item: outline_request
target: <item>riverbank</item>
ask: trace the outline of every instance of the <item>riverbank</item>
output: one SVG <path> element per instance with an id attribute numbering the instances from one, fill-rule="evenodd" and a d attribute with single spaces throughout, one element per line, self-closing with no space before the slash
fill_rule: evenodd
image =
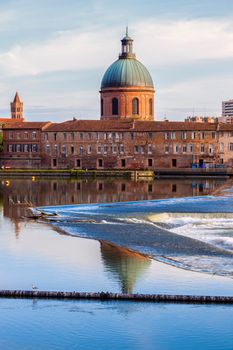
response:
<path id="1" fill-rule="evenodd" d="M 121 178 L 136 179 L 140 178 L 147 179 L 153 179 L 154 175 L 153 171 L 142 171 L 120 170 L 62 170 L 58 170 L 50 169 L 46 170 L 28 169 L 7 169 L 3 170 L 0 170 L 0 178 L 13 177 L 33 177 L 31 176 L 40 177 L 46 177 L 77 178 L 109 178 Z"/>
<path id="2" fill-rule="evenodd" d="M 0 178 L 13 177 L 30 177 L 34 176 L 41 177 L 45 177 L 76 178 L 107 178 L 111 177 L 116 178 L 141 179 L 147 179 L 151 180 L 154 178 L 200 178 L 228 178 L 233 176 L 233 169 L 229 168 L 207 168 L 203 169 L 197 168 L 172 168 L 166 169 L 162 168 L 156 169 L 150 170 L 126 170 L 122 169 L 104 170 L 95 170 L 69 169 L 65 170 L 53 169 L 8 169 L 0 170 Z"/>

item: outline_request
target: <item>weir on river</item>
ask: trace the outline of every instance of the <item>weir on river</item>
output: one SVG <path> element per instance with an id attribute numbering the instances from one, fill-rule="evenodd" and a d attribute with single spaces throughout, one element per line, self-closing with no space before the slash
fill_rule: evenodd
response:
<path id="1" fill-rule="evenodd" d="M 128 301 L 137 302 L 151 302 L 172 303 L 215 304 L 233 304 L 233 296 L 213 296 L 191 295 L 178 295 L 156 294 L 124 294 L 120 293 L 100 292 L 96 293 L 84 292 L 76 292 L 48 291 L 43 291 L 11 290 L 0 290 L 0 298 L 26 298 L 49 299 L 63 299 L 78 300 L 82 299 L 91 300 L 98 300 L 102 301 L 106 300 Z"/>

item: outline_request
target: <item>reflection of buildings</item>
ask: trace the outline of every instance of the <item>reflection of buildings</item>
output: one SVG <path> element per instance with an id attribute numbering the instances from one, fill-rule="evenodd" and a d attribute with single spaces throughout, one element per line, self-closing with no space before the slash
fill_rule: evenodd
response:
<path id="1" fill-rule="evenodd" d="M 101 249 L 102 259 L 104 263 L 106 268 L 120 284 L 122 293 L 132 293 L 135 285 L 138 278 L 145 273 L 151 262 L 150 259 L 139 254 L 131 252 L 126 249 L 122 248 L 109 244 L 105 242 L 101 242 Z"/>
<path id="2" fill-rule="evenodd" d="M 3 193 L 0 192 L 0 210 L 3 206 Z"/>
<path id="3" fill-rule="evenodd" d="M 36 206 L 77 204 L 82 203 L 97 203 L 110 202 L 133 201 L 158 199 L 162 198 L 179 197 L 210 194 L 214 190 L 220 187 L 226 181 L 219 179 L 201 179 L 197 180 L 185 179 L 157 179 L 153 181 L 140 181 L 136 182 L 125 179 L 85 179 L 81 180 L 59 179 L 39 179 L 34 182 L 30 179 L 10 179 L 8 187 L 5 181 L 0 182 L 0 201 L 2 196 L 4 210 L 4 215 L 12 219 L 16 223 L 23 220 L 25 208 L 19 205 L 13 205 L 12 203 L 32 202 Z"/>

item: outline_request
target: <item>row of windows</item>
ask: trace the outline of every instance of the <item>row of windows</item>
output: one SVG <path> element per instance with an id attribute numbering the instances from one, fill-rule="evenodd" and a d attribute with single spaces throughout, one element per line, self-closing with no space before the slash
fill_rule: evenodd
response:
<path id="1" fill-rule="evenodd" d="M 145 154 L 146 147 L 143 145 L 135 145 L 134 148 L 134 153 L 137 154 Z M 148 154 L 152 154 L 152 145 L 148 145 L 148 149 L 147 150 Z"/>
<path id="2" fill-rule="evenodd" d="M 104 160 L 102 159 L 97 159 L 97 167 L 100 168 L 104 167 Z M 77 159 L 76 162 L 76 167 L 81 168 L 82 166 L 82 159 Z M 120 160 L 121 164 L 121 167 L 126 167 L 127 161 L 127 159 L 122 159 Z M 148 167 L 152 167 L 153 165 L 153 159 L 147 159 L 147 163 Z M 57 165 L 57 159 L 53 159 L 53 166 L 56 167 Z"/>
<path id="3" fill-rule="evenodd" d="M 12 108 L 12 112 L 15 112 L 13 113 L 17 112 L 21 112 L 21 108 L 19 107 L 17 108 Z"/>
<path id="4" fill-rule="evenodd" d="M 107 139 L 119 140 L 123 140 L 126 133 L 120 132 L 107 132 L 103 133 L 99 132 L 94 133 L 92 132 L 77 132 L 78 139 L 81 140 L 86 140 L 84 139 L 90 140 L 94 139 L 98 140 L 102 139 L 109 140 Z M 164 134 L 164 140 L 175 140 L 180 138 L 184 140 L 190 138 L 194 140 L 199 140 L 203 139 L 203 141 L 209 132 L 194 132 L 196 131 L 190 132 L 185 131 L 179 132 L 174 132 L 176 131 L 170 132 L 166 131 Z M 30 132 L 26 131 L 22 132 L 16 131 L 18 132 L 9 131 L 9 140 L 15 139 L 19 140 L 36 139 L 38 135 L 36 131 L 32 131 Z M 74 141 L 76 133 L 74 132 L 66 133 L 68 132 L 59 133 L 54 131 L 53 135 L 53 139 L 56 141 L 62 134 L 63 139 L 66 140 Z M 152 139 L 155 134 L 154 132 L 130 132 L 128 137 L 132 140 L 138 137 L 146 137 Z M 49 138 L 49 133 L 45 132 L 44 135 L 44 139 L 46 142 Z M 216 132 L 211 132 L 211 138 L 216 140 Z M 233 137 L 233 132 L 228 132 L 228 137 Z M 225 136 L 224 132 L 221 132 L 221 137 Z"/>
<path id="5" fill-rule="evenodd" d="M 124 145 L 122 144 L 118 145 L 114 144 L 110 146 L 108 145 L 97 145 L 96 153 L 101 154 L 106 154 L 110 152 L 110 153 L 115 154 L 120 153 L 124 153 Z M 93 146 L 88 144 L 86 148 L 82 145 L 81 144 L 78 148 L 78 154 L 81 155 L 85 153 L 90 154 L 95 150 Z M 67 154 L 68 150 L 68 149 L 67 145 L 62 145 L 60 150 L 62 154 Z M 55 154 L 59 154 L 59 147 L 56 143 L 53 147 L 53 153 Z M 45 147 L 45 152 L 48 154 L 52 153 L 51 152 L 51 147 L 48 143 Z M 69 149 L 71 154 L 75 154 L 75 149 L 73 145 L 71 145 Z"/>
<path id="6" fill-rule="evenodd" d="M 233 130 L 231 133 L 231 131 L 227 133 L 227 135 L 229 137 L 233 137 Z M 222 132 L 221 131 L 221 135 L 220 133 L 221 137 L 225 137 L 225 135 L 226 133 Z"/>
<path id="7" fill-rule="evenodd" d="M 31 152 L 35 153 L 38 152 L 38 145 L 36 144 L 10 144 L 7 146 L 7 150 L 9 153 L 20 152 L 28 153 Z"/>
<path id="8" fill-rule="evenodd" d="M 15 136 L 13 131 L 9 131 L 9 138 L 10 140 L 14 139 L 14 135 L 17 140 L 21 140 L 22 139 L 27 140 L 31 138 L 32 139 L 36 139 L 37 137 L 37 133 L 36 131 L 28 132 L 27 131 L 23 132 L 17 132 L 16 131 Z"/>
<path id="9" fill-rule="evenodd" d="M 181 145 L 175 144 L 173 145 L 165 144 L 165 153 L 167 154 L 171 152 L 171 151 L 175 154 L 180 153 L 178 152 L 187 153 L 193 153 L 194 151 L 194 145 L 192 144 L 185 144 Z M 214 152 L 214 145 L 212 144 L 207 145 L 203 144 L 201 144 L 199 149 L 200 153 L 204 153 L 207 152 L 211 154 L 215 153 Z M 232 145 L 233 147 L 233 144 Z"/>
<path id="10" fill-rule="evenodd" d="M 125 149 L 124 148 L 124 144 L 117 145 L 117 144 L 108 145 L 106 144 L 102 145 L 98 144 L 96 148 L 96 149 L 91 145 L 87 145 L 87 147 L 80 145 L 78 148 L 78 154 L 81 155 L 85 153 L 90 154 L 95 151 L 99 154 L 105 154 L 109 153 L 116 154 L 120 153 L 120 154 L 124 153 Z M 146 150 L 146 146 L 142 145 L 135 145 L 134 148 L 134 153 L 137 154 L 145 154 L 147 150 L 147 154 L 152 154 L 152 145 L 148 145 Z M 61 145 L 61 149 L 60 150 L 62 154 L 67 154 L 70 150 L 70 154 L 74 154 L 75 153 L 75 149 L 73 145 L 71 145 L 68 149 L 68 145 Z M 59 145 L 55 144 L 53 147 L 53 153 L 55 154 L 59 154 Z M 51 147 L 48 143 L 45 147 L 45 152 L 48 154 L 52 153 L 51 152 Z"/>
<path id="11" fill-rule="evenodd" d="M 102 140 L 100 139 L 107 140 L 120 141 L 124 139 L 126 133 L 118 132 L 114 132 L 102 133 L 98 132 L 94 133 L 90 132 L 86 133 L 82 132 L 78 132 L 77 134 L 77 138 L 82 141 L 83 140 Z M 65 132 L 61 133 L 53 133 L 53 140 L 56 141 L 61 138 L 61 136 L 64 141 L 74 141 L 76 133 L 72 132 L 70 133 Z M 130 134 L 129 132 L 129 137 L 132 141 L 133 140 L 138 137 L 146 137 L 150 139 L 154 138 L 153 137 L 153 133 L 151 132 L 144 133 L 142 132 L 131 132 Z M 45 133 L 44 136 L 44 140 L 47 141 L 49 140 L 49 133 Z"/>
<path id="12" fill-rule="evenodd" d="M 187 131 L 182 131 L 180 135 L 180 138 L 184 140 L 186 140 L 189 136 L 192 140 L 199 139 L 205 139 L 206 133 L 207 132 L 196 132 L 194 131 L 189 134 Z M 177 132 L 173 131 L 174 132 L 165 132 L 164 135 L 165 140 L 170 140 L 168 139 L 175 140 L 177 137 Z M 216 139 L 216 132 L 211 132 L 211 137 L 212 139 Z"/>
<path id="13" fill-rule="evenodd" d="M 104 144 L 105 145 L 97 144 L 96 148 L 92 145 L 83 146 L 83 145 L 78 146 L 77 154 L 81 155 L 85 153 L 90 154 L 94 152 L 98 154 L 109 154 L 107 153 L 116 154 L 123 154 L 125 151 L 124 144 L 114 144 L 110 145 Z M 168 144 L 164 144 L 164 150 L 165 154 L 172 153 L 176 154 L 180 152 L 185 153 L 194 153 L 194 144 L 174 144 L 172 145 Z M 38 152 L 38 144 L 9 144 L 7 147 L 7 151 L 10 153 L 15 152 Z M 75 149 L 74 145 L 68 146 L 63 144 L 60 148 L 56 143 L 53 147 L 53 153 L 57 154 L 61 153 L 66 155 L 69 151 L 71 155 L 75 153 Z M 151 144 L 146 145 L 134 145 L 134 154 L 145 154 L 147 151 L 147 154 L 152 154 L 153 148 Z M 201 143 L 198 147 L 198 152 L 203 153 L 207 152 L 213 155 L 215 148 L 213 144 L 206 145 Z M 45 152 L 50 155 L 51 152 L 51 147 L 49 143 L 45 147 Z M 228 150 L 233 152 L 233 143 L 228 143 Z M 224 144 L 220 142 L 220 152 L 224 152 Z"/>
<path id="14" fill-rule="evenodd" d="M 15 116 L 16 118 L 20 118 L 23 117 L 19 114 L 16 114 Z"/>
<path id="15" fill-rule="evenodd" d="M 132 114 L 135 115 L 139 115 L 140 111 L 140 106 L 139 99 L 135 97 L 136 98 L 133 98 L 131 103 L 132 105 Z M 119 112 L 119 101 L 117 97 L 113 98 L 111 103 L 112 111 L 112 115 L 114 116 L 118 116 Z M 149 115 L 152 116 L 153 114 L 153 100 L 151 99 L 149 99 Z M 101 99 L 101 116 L 103 116 L 104 112 L 104 101 L 105 100 Z"/>
<path id="16" fill-rule="evenodd" d="M 94 133 L 90 132 L 86 133 L 87 132 L 77 132 L 77 136 L 79 140 L 94 140 L 94 139 L 98 140 L 103 139 L 108 140 L 112 139 L 113 140 L 123 140 L 127 136 L 132 140 L 138 137 L 146 137 L 152 139 L 156 132 L 135 132 L 125 133 L 119 132 L 121 133 L 113 132 L 104 133 L 98 132 Z M 190 132 L 184 131 L 180 133 L 176 132 L 164 132 L 164 140 L 175 140 L 180 138 L 184 140 L 190 138 L 193 140 L 197 140 L 202 139 L 204 140 L 208 133 L 204 132 Z M 53 133 L 53 139 L 56 141 L 61 134 L 64 140 L 69 140 L 73 141 L 75 138 L 75 132 L 68 133 L 64 132 L 62 133 Z M 216 132 L 211 132 L 211 137 L 213 140 L 216 139 Z M 49 138 L 49 134 L 45 132 L 44 139 L 46 142 Z M 233 137 L 233 132 L 232 135 Z"/>

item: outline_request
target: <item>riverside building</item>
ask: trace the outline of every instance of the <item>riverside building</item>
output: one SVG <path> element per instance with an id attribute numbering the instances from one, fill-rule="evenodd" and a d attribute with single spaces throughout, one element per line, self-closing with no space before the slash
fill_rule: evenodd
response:
<path id="1" fill-rule="evenodd" d="M 211 122 L 189 120 L 184 122 L 154 121 L 154 85 L 150 74 L 144 65 L 137 60 L 133 50 L 133 40 L 129 37 L 128 31 L 122 41 L 122 51 L 117 60 L 106 71 L 101 82 L 100 97 L 100 120 L 70 120 L 62 123 L 40 122 L 28 122 L 23 120 L 23 106 L 17 95 L 11 107 L 12 117 L 11 122 L 3 123 L 3 150 L 0 154 L 1 167 L 20 168 L 49 169 L 112 169 L 151 170 L 161 168 L 176 168 L 228 166 L 233 164 L 233 126 L 211 120 Z"/>

